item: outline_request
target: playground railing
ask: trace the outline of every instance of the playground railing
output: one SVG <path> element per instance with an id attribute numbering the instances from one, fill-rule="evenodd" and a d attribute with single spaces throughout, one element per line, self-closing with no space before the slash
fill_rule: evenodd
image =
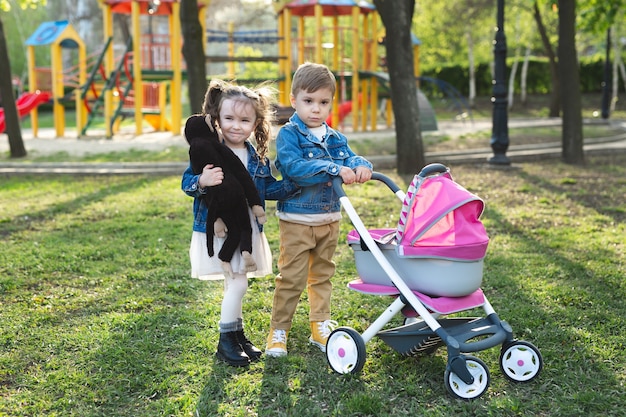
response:
<path id="1" fill-rule="evenodd" d="M 38 90 L 45 91 L 52 91 L 52 72 L 51 68 L 43 67 L 38 67 L 34 69 L 36 80 L 36 85 Z"/>

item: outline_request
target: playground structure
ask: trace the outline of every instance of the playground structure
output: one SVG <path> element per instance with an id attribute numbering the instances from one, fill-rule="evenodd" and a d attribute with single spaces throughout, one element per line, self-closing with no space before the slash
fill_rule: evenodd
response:
<path id="1" fill-rule="evenodd" d="M 135 135 L 142 135 L 144 121 L 159 131 L 169 131 L 180 134 L 182 117 L 181 92 L 183 72 L 181 48 L 179 0 L 99 0 L 103 13 L 104 45 L 89 69 L 84 45 L 73 28 L 66 21 L 44 23 L 29 39 L 29 88 L 30 100 L 24 97 L 19 108 L 20 115 L 31 114 L 33 133 L 37 135 L 37 106 L 49 100 L 53 103 L 56 136 L 63 136 L 65 105 L 73 99 L 76 107 L 76 126 L 80 136 L 85 136 L 93 120 L 101 114 L 105 122 L 106 136 L 112 137 L 124 117 L 132 117 L 135 124 Z M 265 31 L 234 32 L 232 23 L 227 34 L 205 30 L 207 42 L 229 42 L 228 56 L 206 56 L 206 62 L 228 62 L 228 77 L 236 80 L 234 62 L 276 62 L 278 67 L 279 104 L 288 111 L 292 75 L 298 65 L 306 61 L 323 62 L 337 75 L 338 85 L 332 116 L 328 121 L 332 126 L 339 126 L 347 116 L 352 115 L 352 130 L 377 130 L 379 92 L 389 91 L 389 78 L 387 73 L 378 69 L 380 65 L 379 48 L 385 32 L 379 28 L 378 16 L 373 6 L 367 3 L 348 0 L 296 0 L 277 9 L 277 29 L 272 36 Z M 123 54 L 113 52 L 113 14 L 130 14 L 132 32 Z M 234 42 L 247 43 L 275 43 L 278 49 L 277 56 L 247 57 L 234 57 Z M 72 84 L 65 82 L 68 73 L 62 69 L 61 47 L 78 49 L 77 73 Z M 52 68 L 47 70 L 48 82 L 42 82 L 46 69 L 34 67 L 33 46 L 51 44 Z M 436 120 L 430 104 L 424 95 L 418 90 L 422 130 L 436 130 Z M 167 17 L 170 35 L 152 33 L 152 17 Z M 416 81 L 419 74 L 419 41 L 414 38 Z M 207 0 L 199 0 L 199 17 L 204 26 Z M 392 122 L 391 101 L 386 99 L 385 115 L 388 128 Z M 148 18 L 148 34 L 142 32 L 141 17 Z M 37 92 L 47 93 L 33 98 Z M 170 117 L 165 116 L 168 108 Z"/>
<path id="2" fill-rule="evenodd" d="M 285 57 L 279 60 L 279 103 L 285 105 L 289 104 L 289 93 L 291 89 L 291 76 L 297 66 L 307 61 L 324 63 L 338 76 L 339 84 L 334 104 L 331 124 L 337 127 L 340 123 L 340 105 L 346 100 L 345 80 L 350 80 L 352 125 L 355 131 L 361 126 L 364 131 L 367 115 L 365 103 L 378 103 L 378 90 L 375 78 L 359 80 L 359 69 L 374 71 L 377 65 L 378 47 L 376 40 L 378 20 L 374 7 L 364 2 L 348 1 L 292 1 L 278 10 L 279 56 Z M 371 106 L 370 117 L 372 130 L 376 130 L 377 106 Z M 307 38 L 305 31 L 313 21 L 313 38 Z M 347 48 L 347 36 L 351 38 L 351 52 Z M 325 60 L 325 50 L 331 55 Z M 339 25 L 349 19 L 346 26 Z M 326 25 L 330 20 L 331 26 Z M 344 68 L 345 63 L 350 66 Z"/>
<path id="3" fill-rule="evenodd" d="M 281 104 L 288 104 L 291 85 L 291 75 L 297 66 L 307 61 L 325 63 L 336 75 L 339 83 L 330 123 L 333 127 L 340 125 L 346 116 L 351 115 L 353 130 L 377 130 L 379 91 L 390 91 L 388 74 L 379 70 L 379 55 L 380 39 L 384 38 L 384 28 L 380 29 L 379 19 L 374 6 L 366 2 L 349 0 L 295 0 L 278 9 L 279 57 L 279 87 Z M 418 92 L 418 101 L 421 113 L 428 122 L 422 126 L 422 130 L 436 130 L 436 122 L 432 108 L 424 95 Z M 415 77 L 419 77 L 419 40 L 413 36 Z M 392 123 L 391 100 L 386 100 L 385 116 L 387 127 Z M 306 35 L 311 33 L 311 21 L 313 30 L 313 37 Z"/>
<path id="4" fill-rule="evenodd" d="M 380 29 L 379 19 L 374 6 L 362 1 L 344 0 L 296 0 L 281 6 L 276 4 L 277 22 L 277 31 L 235 31 L 232 22 L 227 31 L 209 30 L 207 39 L 209 46 L 218 43 L 228 43 L 228 55 L 206 55 L 207 63 L 227 62 L 227 78 L 247 82 L 258 81 L 237 77 L 234 68 L 235 62 L 276 62 L 278 67 L 276 80 L 278 84 L 279 97 L 278 120 L 283 123 L 292 113 L 289 98 L 292 75 L 298 65 L 308 61 L 326 64 L 336 76 L 338 83 L 333 112 L 328 122 L 331 126 L 339 126 L 348 115 L 352 116 L 352 126 L 354 130 L 377 130 L 378 106 L 379 99 L 388 97 L 379 97 L 379 92 L 390 92 L 389 77 L 386 72 L 379 70 L 381 41 L 384 37 L 384 29 Z M 277 54 L 252 57 L 235 56 L 235 45 L 245 45 L 277 42 Z M 422 130 L 437 130 L 436 119 L 430 103 L 422 93 L 418 90 L 418 100 Z M 415 75 L 419 76 L 419 40 L 413 35 L 413 43 Z M 384 116 L 387 126 L 391 126 L 392 121 L 391 100 L 385 100 Z"/>
<path id="5" fill-rule="evenodd" d="M 65 129 L 65 106 L 74 98 L 66 95 L 65 88 L 67 83 L 63 69 L 63 50 L 78 50 L 78 79 L 73 81 L 79 84 L 85 82 L 86 53 L 84 44 L 75 30 L 67 21 L 43 22 L 26 41 L 28 62 L 29 85 L 28 92 L 21 95 L 16 102 L 19 116 L 22 117 L 30 113 L 32 122 L 33 135 L 37 137 L 38 129 L 38 106 L 52 100 L 54 126 L 57 137 L 63 136 Z M 38 68 L 35 64 L 35 52 L 34 48 L 40 46 L 51 46 L 51 68 Z M 0 131 L 4 131 L 4 116 L 0 122 Z"/>
<path id="6" fill-rule="evenodd" d="M 104 45 L 101 51 L 95 54 L 93 62 L 89 63 L 84 44 L 77 33 L 67 21 L 44 22 L 27 41 L 29 74 L 29 89 L 17 102 L 20 117 L 30 113 L 34 137 L 38 132 L 38 117 L 37 106 L 52 101 L 56 137 L 63 137 L 65 130 L 65 106 L 72 101 L 76 109 L 76 126 L 79 136 L 85 136 L 93 120 L 102 113 L 107 137 L 112 137 L 124 117 L 133 117 L 135 124 L 135 135 L 143 134 L 143 121 L 149 122 L 156 130 L 179 134 L 181 129 L 182 109 L 181 101 L 182 71 L 179 0 L 99 0 L 103 13 Z M 121 56 L 115 56 L 113 45 L 113 17 L 115 13 L 131 15 L 132 33 Z M 169 35 L 142 34 L 141 15 L 168 17 Z M 36 66 L 34 47 L 51 46 L 51 66 L 47 68 Z M 72 68 L 63 68 L 63 51 L 68 50 L 78 50 L 77 65 Z M 207 0 L 199 0 L 200 21 L 204 21 L 204 8 Z M 0 127 L 4 128 L 4 115 L 0 113 Z M 170 119 L 165 114 L 169 107 Z M 161 39 L 159 43 L 154 42 L 154 38 Z"/>
<path id="7" fill-rule="evenodd" d="M 251 62 L 264 62 L 277 63 L 280 57 L 263 54 L 260 56 L 249 56 L 241 57 L 236 55 L 236 45 L 267 45 L 274 46 L 278 45 L 279 39 L 276 30 L 272 29 L 256 30 L 234 31 L 234 22 L 229 22 L 228 26 L 228 30 L 206 29 L 207 55 L 205 56 L 207 64 L 226 63 L 226 78 L 235 80 L 237 71 L 235 67 L 238 62 L 244 63 Z M 210 53 L 209 48 L 223 43 L 227 43 L 227 54 L 222 54 Z"/>
<path id="8" fill-rule="evenodd" d="M 16 101 L 16 105 L 19 117 L 23 117 L 31 112 L 36 110 L 39 105 L 49 102 L 51 95 L 47 92 L 36 91 L 35 93 L 28 92 L 21 94 Z M 4 108 L 0 108 L 0 133 L 4 132 L 5 128 L 5 123 Z M 37 130 L 37 126 L 33 126 L 33 130 Z"/>
<path id="9" fill-rule="evenodd" d="M 87 82 L 81 90 L 81 98 L 85 104 L 77 118 L 77 127 L 84 136 L 87 127 L 99 108 L 102 108 L 106 127 L 106 136 L 111 137 L 118 126 L 121 118 L 131 115 L 135 121 L 135 135 L 142 135 L 144 119 L 157 130 L 168 130 L 176 134 L 180 134 L 182 112 L 181 105 L 182 67 L 180 50 L 182 42 L 180 32 L 180 6 L 178 0 L 99 0 L 103 13 L 103 29 L 105 46 L 97 64 L 93 68 Z M 165 49 L 162 44 L 153 52 L 153 45 L 143 48 L 140 16 L 145 15 L 150 19 L 154 16 L 167 16 L 170 36 Z M 113 16 L 113 14 L 130 14 L 132 33 L 122 57 L 116 58 L 112 47 L 113 33 Z M 158 70 L 145 70 L 144 60 L 152 64 L 155 53 L 169 56 L 170 68 L 161 66 Z M 90 90 L 95 98 L 91 107 L 89 105 L 89 94 Z M 170 121 L 166 117 L 166 107 L 170 105 Z M 103 85 L 100 89 L 96 86 L 98 78 Z"/>

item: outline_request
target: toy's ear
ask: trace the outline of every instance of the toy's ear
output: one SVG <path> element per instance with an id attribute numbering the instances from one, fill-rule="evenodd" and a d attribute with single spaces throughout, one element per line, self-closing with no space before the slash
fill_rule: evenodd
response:
<path id="1" fill-rule="evenodd" d="M 188 142 L 192 139 L 198 137 L 206 137 L 214 134 L 209 128 L 206 123 L 204 116 L 200 115 L 195 115 L 190 117 L 187 121 L 185 125 L 184 132 L 185 137 Z"/>

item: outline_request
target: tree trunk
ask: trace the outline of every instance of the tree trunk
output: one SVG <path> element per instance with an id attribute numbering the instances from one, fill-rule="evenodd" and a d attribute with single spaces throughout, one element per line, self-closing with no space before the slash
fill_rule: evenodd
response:
<path id="1" fill-rule="evenodd" d="M 619 64 L 621 60 L 621 52 L 622 54 L 621 44 L 617 31 L 617 26 L 615 26 L 616 29 L 612 31 L 613 35 L 614 54 L 612 66 L 612 86 L 610 107 L 610 111 L 612 114 L 615 110 L 616 104 L 618 100 L 619 78 L 618 70 Z"/>
<path id="2" fill-rule="evenodd" d="M 475 64 L 474 53 L 474 45 L 473 38 L 471 32 L 471 28 L 468 27 L 466 34 L 468 45 L 468 62 L 469 94 L 468 99 L 470 108 L 475 109 L 476 87 Z"/>
<path id="3" fill-rule="evenodd" d="M 605 120 L 609 119 L 610 115 L 610 110 L 611 94 L 612 86 L 610 58 L 611 50 L 612 46 L 611 37 L 611 28 L 607 29 L 606 44 L 604 67 L 604 73 L 602 85 L 601 112 L 601 117 Z"/>
<path id="4" fill-rule="evenodd" d="M 117 14 L 113 14 L 116 26 L 120 29 L 122 36 L 124 46 L 127 45 L 132 35 L 129 23 L 130 15 L 115 13 Z"/>
<path id="5" fill-rule="evenodd" d="M 571 164 L 584 164 L 582 124 L 582 105 L 580 89 L 579 64 L 577 58 L 575 38 L 576 32 L 576 21 L 575 6 L 576 0 L 560 0 L 559 5 L 559 55 L 559 74 L 561 82 L 561 102 L 563 111 L 562 132 L 562 157 L 564 162 Z"/>
<path id="6" fill-rule="evenodd" d="M 413 50 L 411 40 L 411 24 L 415 4 L 415 0 L 373 0 L 386 30 L 386 39 L 385 43 L 391 90 L 391 96 L 395 121 L 397 170 L 400 175 L 411 175 L 420 170 L 425 164 L 424 152 L 419 121 L 419 112 L 413 62 Z"/>
<path id="7" fill-rule="evenodd" d="M 516 77 L 519 64 L 520 47 L 518 46 L 515 52 L 515 58 L 509 75 L 508 96 L 508 108 L 509 110 L 513 108 L 514 100 L 515 76 Z"/>
<path id="8" fill-rule="evenodd" d="M 552 84 L 552 88 L 549 109 L 549 117 L 559 117 L 560 111 L 560 100 L 561 98 L 559 89 L 561 85 L 559 79 L 559 63 L 557 63 L 557 58 L 547 35 L 546 29 L 543 23 L 537 2 L 535 0 L 534 7 L 534 17 L 547 55 L 549 60 L 549 65 Z"/>
<path id="9" fill-rule="evenodd" d="M 201 113 L 207 86 L 206 61 L 204 47 L 204 41 L 205 37 L 199 19 L 197 0 L 181 0 L 180 16 L 183 39 L 183 48 L 182 52 L 186 62 L 188 82 L 188 91 L 191 113 Z"/>
<path id="10" fill-rule="evenodd" d="M 12 81 L 10 63 L 2 19 L 0 17 L 0 72 L 3 76 L 0 76 L 0 95 L 2 98 L 2 104 L 4 111 L 5 125 L 5 129 L 8 136 L 11 158 L 19 158 L 27 155 L 21 132 L 18 113 L 12 86 Z"/>
<path id="11" fill-rule="evenodd" d="M 523 106 L 526 106 L 527 102 L 527 79 L 529 59 L 531 50 L 530 46 L 527 46 L 523 63 L 521 72 L 520 87 L 520 100 Z"/>

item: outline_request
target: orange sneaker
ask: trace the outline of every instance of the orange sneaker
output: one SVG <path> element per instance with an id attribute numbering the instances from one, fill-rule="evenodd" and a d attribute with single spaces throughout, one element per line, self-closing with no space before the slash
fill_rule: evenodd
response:
<path id="1" fill-rule="evenodd" d="M 330 334 L 338 324 L 335 320 L 327 320 L 320 322 L 310 322 L 311 330 L 311 335 L 309 339 L 310 343 L 318 347 L 322 352 L 326 352 L 326 345 L 328 338 Z"/>
<path id="2" fill-rule="evenodd" d="M 268 337 L 265 352 L 267 356 L 278 357 L 287 355 L 287 351 L 286 346 L 288 330 L 277 329 L 271 328 Z"/>

